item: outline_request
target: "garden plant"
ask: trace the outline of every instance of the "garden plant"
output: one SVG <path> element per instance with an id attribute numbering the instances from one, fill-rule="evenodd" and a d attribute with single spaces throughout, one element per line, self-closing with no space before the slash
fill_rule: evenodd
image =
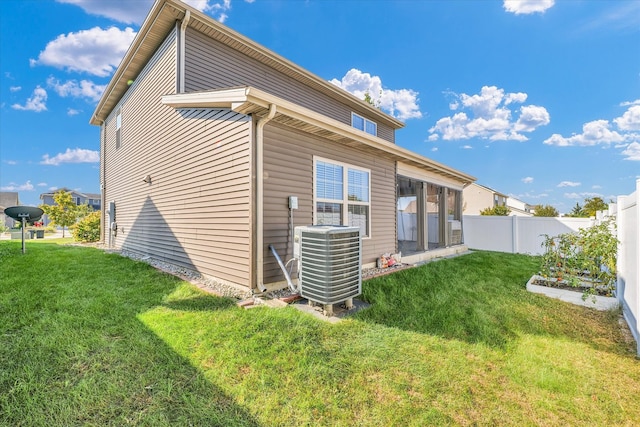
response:
<path id="1" fill-rule="evenodd" d="M 541 274 L 546 280 L 545 286 L 569 286 L 583 289 L 583 301 L 596 295 L 613 296 L 616 284 L 616 265 L 618 240 L 615 236 L 616 222 L 610 218 L 589 228 L 584 228 L 574 233 L 565 233 L 555 236 L 544 235 L 544 241 L 542 245 L 545 249 L 542 259 Z"/>

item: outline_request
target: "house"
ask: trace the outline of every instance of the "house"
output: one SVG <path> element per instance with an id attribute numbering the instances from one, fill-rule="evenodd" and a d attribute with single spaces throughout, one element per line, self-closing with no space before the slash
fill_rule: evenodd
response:
<path id="1" fill-rule="evenodd" d="M 527 203 L 513 197 L 509 196 L 506 201 L 506 205 L 510 210 L 510 216 L 515 216 L 513 215 L 519 216 L 532 217 L 535 212 L 533 207 Z"/>
<path id="2" fill-rule="evenodd" d="M 480 212 L 488 208 L 492 208 L 496 206 L 506 206 L 508 196 L 493 189 L 476 183 L 474 182 L 464 188 L 463 192 L 464 204 L 463 211 L 464 215 L 480 215 Z"/>
<path id="3" fill-rule="evenodd" d="M 54 197 L 55 193 L 59 191 L 63 191 L 71 193 L 72 198 L 76 205 L 81 205 L 86 204 L 95 211 L 101 210 L 102 200 L 101 194 L 95 193 L 83 193 L 66 188 L 62 188 L 52 192 L 39 194 L 43 204 L 52 206 L 56 204 Z M 42 221 L 45 226 L 49 225 L 50 220 L 47 215 L 43 215 Z"/>
<path id="4" fill-rule="evenodd" d="M 319 224 L 357 225 L 361 228 L 364 265 L 373 265 L 382 253 L 398 251 L 397 219 L 399 202 L 415 200 L 418 229 L 407 246 L 415 259 L 464 250 L 461 231 L 462 187 L 475 178 L 395 145 L 395 132 L 403 123 L 178 0 L 157 0 L 102 96 L 90 122 L 100 127 L 101 143 L 102 241 L 110 246 L 147 255 L 187 268 L 228 284 L 253 290 L 284 282 L 283 274 L 268 248 L 272 244 L 284 260 L 293 257 L 292 226 Z"/>
<path id="5" fill-rule="evenodd" d="M 0 225 L 3 225 L 11 229 L 14 225 L 14 221 L 12 218 L 5 215 L 4 210 L 5 208 L 20 205 L 19 200 L 19 194 L 16 192 L 0 192 Z"/>

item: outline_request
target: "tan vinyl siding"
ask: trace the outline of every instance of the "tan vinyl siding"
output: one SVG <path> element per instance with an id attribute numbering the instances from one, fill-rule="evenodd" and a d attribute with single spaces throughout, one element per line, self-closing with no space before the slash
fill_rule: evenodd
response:
<path id="1" fill-rule="evenodd" d="M 316 90 L 298 81 L 286 76 L 280 72 L 220 43 L 193 29 L 187 28 L 185 44 L 185 92 L 219 89 L 240 86 L 252 86 L 295 103 L 344 123 L 351 125 L 351 109 L 347 106 Z M 393 143 L 395 132 L 388 126 L 378 122 L 372 117 L 368 116 L 366 110 L 362 109 L 354 112 L 377 123 L 379 137 Z"/>
<path id="2" fill-rule="evenodd" d="M 106 201 L 116 201 L 118 234 L 115 240 L 115 247 L 152 256 L 235 284 L 249 286 L 251 275 L 251 127 L 251 118 L 228 110 L 195 109 L 177 110 L 161 104 L 160 96 L 176 92 L 176 32 L 173 30 L 106 121 Z M 122 108 L 121 148 L 115 149 L 115 113 Z M 151 177 L 150 185 L 142 181 L 147 174 Z"/>
<path id="3" fill-rule="evenodd" d="M 298 196 L 299 208 L 294 211 L 294 226 L 313 224 L 313 155 L 369 169 L 371 173 L 371 237 L 363 240 L 363 263 L 373 263 L 379 255 L 386 252 L 394 252 L 396 247 L 396 215 L 395 166 L 394 161 L 348 147 L 304 133 L 269 123 L 265 128 L 264 232 L 265 256 L 265 283 L 281 281 L 285 278 L 267 247 L 273 243 L 282 259 L 287 260 L 292 257 L 293 247 L 287 248 L 287 239 L 289 227 L 288 196 Z"/>

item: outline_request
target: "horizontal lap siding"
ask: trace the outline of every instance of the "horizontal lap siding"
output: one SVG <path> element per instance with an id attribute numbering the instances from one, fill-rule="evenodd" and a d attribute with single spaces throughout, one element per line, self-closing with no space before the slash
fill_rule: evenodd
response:
<path id="1" fill-rule="evenodd" d="M 161 103 L 161 96 L 175 92 L 176 78 L 176 37 L 174 32 L 168 38 L 139 76 L 121 102 L 122 109 L 121 148 L 115 149 L 115 109 L 107 123 L 106 157 L 107 173 L 105 178 L 107 202 L 115 200 L 119 231 L 115 242 L 117 247 L 143 253 L 233 283 L 248 286 L 250 281 L 251 247 L 250 205 L 251 193 L 251 118 L 226 110 L 176 110 Z M 151 175 L 151 185 L 143 182 L 146 175 Z"/>
<path id="2" fill-rule="evenodd" d="M 292 247 L 287 248 L 287 240 L 289 229 L 288 196 L 298 196 L 299 208 L 294 211 L 294 226 L 311 225 L 313 220 L 313 155 L 369 169 L 371 173 L 371 238 L 363 239 L 363 263 L 373 263 L 379 255 L 386 252 L 394 252 L 396 247 L 396 220 L 395 163 L 391 160 L 287 128 L 269 124 L 265 127 L 264 158 L 265 167 L 264 194 L 265 283 L 284 280 L 283 275 L 272 255 L 267 250 L 269 244 L 273 244 L 282 258 L 287 260 L 292 257 Z"/>
<path id="3" fill-rule="evenodd" d="M 186 92 L 209 90 L 241 86 L 252 86 L 347 124 L 351 124 L 351 108 L 314 89 L 275 70 L 233 49 L 194 30 L 189 27 L 185 41 L 185 88 Z M 394 143 L 394 129 L 378 122 L 378 137 Z M 367 110 L 363 109 L 355 112 L 375 121 L 373 117 L 367 117 Z"/>

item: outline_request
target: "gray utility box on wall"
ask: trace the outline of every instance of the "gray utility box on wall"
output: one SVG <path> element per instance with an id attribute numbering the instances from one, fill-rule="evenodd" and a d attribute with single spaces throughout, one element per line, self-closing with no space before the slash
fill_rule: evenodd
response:
<path id="1" fill-rule="evenodd" d="M 299 262 L 300 293 L 302 297 L 319 304 L 330 305 L 347 301 L 361 293 L 362 274 L 361 263 L 361 240 L 359 227 L 335 226 L 317 225 L 319 226 L 299 226 L 295 228 L 294 245 L 294 256 Z"/>

